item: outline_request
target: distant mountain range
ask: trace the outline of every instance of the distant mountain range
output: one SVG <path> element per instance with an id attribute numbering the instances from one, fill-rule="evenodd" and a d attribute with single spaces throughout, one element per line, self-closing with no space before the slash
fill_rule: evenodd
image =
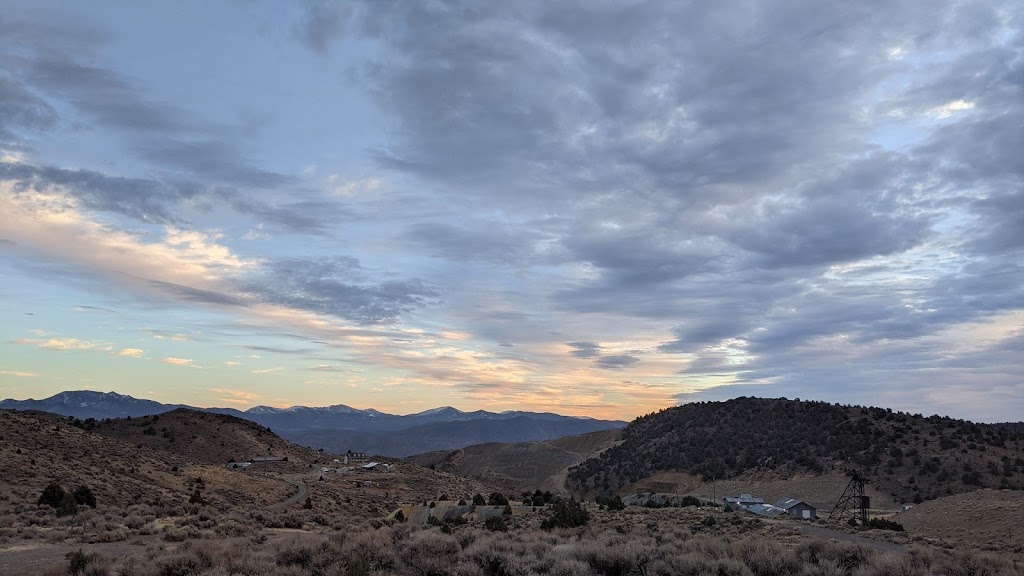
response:
<path id="1" fill-rule="evenodd" d="M 167 404 L 110 392 L 66 391 L 45 399 L 0 400 L 0 409 L 35 410 L 86 419 L 140 417 L 182 408 L 235 416 L 256 422 L 271 429 L 285 439 L 307 446 L 338 452 L 352 450 L 398 457 L 429 451 L 453 449 L 482 442 L 516 442 L 546 440 L 564 436 L 625 427 L 625 422 L 566 416 L 550 413 L 515 411 L 496 413 L 482 410 L 464 412 L 451 407 L 442 407 L 407 415 L 390 414 L 371 409 L 362 410 L 339 404 L 325 407 L 296 406 L 285 408 L 258 406 L 242 411 L 230 408 L 198 408 L 181 404 Z"/>

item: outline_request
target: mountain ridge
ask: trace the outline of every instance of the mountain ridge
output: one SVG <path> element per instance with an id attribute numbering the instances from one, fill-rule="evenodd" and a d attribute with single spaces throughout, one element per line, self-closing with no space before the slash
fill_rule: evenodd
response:
<path id="1" fill-rule="evenodd" d="M 138 399 L 115 392 L 63 391 L 46 399 L 0 400 L 0 409 L 35 410 L 83 419 L 136 418 L 182 409 L 238 417 L 271 429 L 287 440 L 314 448 L 342 452 L 350 450 L 400 457 L 416 453 L 457 448 L 471 444 L 492 441 L 521 441 L 546 440 L 561 436 L 625 427 L 625 422 L 560 415 L 544 412 L 508 411 L 498 413 L 481 410 L 466 412 L 446 406 L 406 415 L 389 414 L 372 408 L 358 409 L 342 404 L 321 407 L 295 406 L 280 408 L 260 405 L 244 410 L 217 407 L 203 408 L 180 404 L 167 404 L 145 399 Z"/>

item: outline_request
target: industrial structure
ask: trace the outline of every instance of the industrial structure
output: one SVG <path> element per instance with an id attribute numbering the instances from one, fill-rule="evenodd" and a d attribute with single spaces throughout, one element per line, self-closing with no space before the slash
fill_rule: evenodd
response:
<path id="1" fill-rule="evenodd" d="M 858 521 L 863 525 L 867 523 L 868 518 L 867 514 L 870 507 L 870 499 L 865 494 L 865 479 L 858 471 L 854 471 L 851 479 L 836 505 L 828 517 L 828 522 L 834 519 L 839 520 L 848 517 Z"/>

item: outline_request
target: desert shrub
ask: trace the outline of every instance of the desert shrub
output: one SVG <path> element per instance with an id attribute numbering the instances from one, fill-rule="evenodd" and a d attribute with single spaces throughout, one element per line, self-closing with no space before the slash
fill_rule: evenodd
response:
<path id="1" fill-rule="evenodd" d="M 699 499 L 693 496 L 688 495 L 683 498 L 680 505 L 683 507 L 698 507 L 702 504 Z"/>
<path id="2" fill-rule="evenodd" d="M 625 505 L 619 495 L 615 495 L 611 497 L 597 497 L 596 502 L 601 505 L 604 505 L 607 510 L 612 511 L 616 511 L 625 509 Z"/>
<path id="3" fill-rule="evenodd" d="M 279 552 L 276 559 L 276 564 L 280 566 L 298 566 L 304 569 L 308 569 L 313 565 L 314 551 L 311 547 L 297 545 L 286 547 Z"/>
<path id="4" fill-rule="evenodd" d="M 504 532 L 508 530 L 508 526 L 504 520 L 501 516 L 493 516 L 486 519 L 484 523 L 484 527 L 489 530 L 499 532 Z"/>
<path id="5" fill-rule="evenodd" d="M 423 531 L 415 533 L 407 542 L 402 552 L 402 557 L 415 574 L 422 576 L 430 576 L 446 574 L 450 573 L 450 566 L 461 551 L 460 543 L 452 536 L 434 531 Z"/>
<path id="6" fill-rule="evenodd" d="M 508 501 L 506 497 L 499 493 L 495 492 L 488 497 L 487 504 L 496 506 L 501 505 L 508 505 Z"/>
<path id="7" fill-rule="evenodd" d="M 402 523 L 406 522 L 407 519 L 402 510 L 398 510 L 394 516 L 394 519 L 398 522 Z"/>
<path id="8" fill-rule="evenodd" d="M 64 490 L 57 482 L 50 482 L 44 489 L 37 502 L 38 505 L 46 505 L 55 509 L 60 506 L 65 494 Z"/>
<path id="9" fill-rule="evenodd" d="M 866 527 L 870 529 L 876 529 L 889 530 L 903 532 L 904 528 L 901 524 L 887 519 L 877 518 L 872 518 L 868 520 Z"/>
<path id="10" fill-rule="evenodd" d="M 589 519 L 589 513 L 574 499 L 559 499 L 553 506 L 551 516 L 543 521 L 541 525 L 542 529 L 549 530 L 556 527 L 567 528 L 571 528 L 585 525 Z"/>
<path id="11" fill-rule="evenodd" d="M 472 501 L 473 504 L 478 506 L 485 505 L 486 505 L 486 500 L 482 495 L 478 493 L 478 494 L 474 495 Z"/>
<path id="12" fill-rule="evenodd" d="M 801 562 L 788 550 L 762 539 L 750 539 L 736 544 L 735 555 L 745 564 L 755 576 L 773 576 L 783 574 L 797 574 L 801 568 Z"/>
<path id="13" fill-rule="evenodd" d="M 348 559 L 351 568 L 353 564 L 357 566 L 366 565 L 369 571 L 386 572 L 392 571 L 398 562 L 394 547 L 389 534 L 383 530 L 372 530 L 360 534 L 347 541 L 342 549 L 343 556 Z"/>
<path id="14" fill-rule="evenodd" d="M 80 549 L 76 551 L 67 553 L 65 557 L 68 562 L 67 573 L 70 575 L 75 576 L 83 573 L 89 565 L 91 558 Z"/>
<path id="15" fill-rule="evenodd" d="M 194 550 L 194 549 L 177 553 L 169 558 L 165 559 L 157 564 L 157 572 L 158 576 L 197 576 L 202 574 L 213 566 L 213 559 L 211 555 L 202 550 Z"/>
<path id="16" fill-rule="evenodd" d="M 66 516 L 75 514 L 79 511 L 73 493 L 64 493 L 56 512 L 58 516 Z"/>
<path id="17" fill-rule="evenodd" d="M 91 489 L 84 485 L 80 485 L 74 492 L 74 498 L 77 504 L 89 507 L 95 509 L 97 505 L 97 499 Z"/>
<path id="18" fill-rule="evenodd" d="M 677 557 L 670 557 L 667 562 L 670 569 L 660 572 L 660 574 L 670 575 L 681 574 L 727 576 L 752 576 L 751 570 L 741 561 L 731 558 L 719 559 L 698 554 L 685 554 Z"/>

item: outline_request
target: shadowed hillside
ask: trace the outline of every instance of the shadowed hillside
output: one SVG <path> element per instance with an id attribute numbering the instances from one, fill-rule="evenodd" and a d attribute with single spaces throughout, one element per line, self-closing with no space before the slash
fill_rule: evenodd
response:
<path id="1" fill-rule="evenodd" d="M 688 404 L 638 418 L 623 431 L 621 444 L 569 471 L 569 486 L 582 493 L 610 493 L 659 472 L 685 472 L 707 478 L 727 479 L 751 472 L 769 472 L 781 478 L 795 474 L 860 469 L 869 477 L 871 484 L 897 501 L 916 502 L 980 488 L 1018 488 L 1024 485 L 1024 441 L 1004 426 L 979 424 L 937 416 L 925 417 L 876 408 L 851 407 L 798 400 L 742 398 L 728 401 Z"/>
<path id="2" fill-rule="evenodd" d="M 575 436 L 568 436 L 547 441 L 507 443 L 491 443 L 469 446 L 458 450 L 434 452 L 409 457 L 405 460 L 460 476 L 480 480 L 503 488 L 506 492 L 517 493 L 538 489 L 559 492 L 564 490 L 565 474 L 568 468 L 581 462 L 614 445 L 622 432 L 618 430 L 606 430 Z"/>
<path id="3" fill-rule="evenodd" d="M 3 506 L 33 506 L 45 486 L 53 480 L 70 490 L 83 484 L 91 489 L 101 505 L 116 506 L 147 504 L 154 506 L 179 506 L 186 502 L 195 489 L 200 488 L 211 503 L 227 506 L 262 506 L 283 499 L 293 489 L 284 482 L 255 475 L 234 474 L 219 466 L 209 466 L 192 458 L 167 451 L 160 451 L 87 431 L 75 426 L 68 418 L 46 413 L 5 411 L 0 411 L 0 493 L 4 494 Z"/>
<path id="4" fill-rule="evenodd" d="M 148 448 L 179 454 L 203 462 L 214 464 L 224 464 L 232 460 L 243 461 L 258 456 L 276 456 L 287 457 L 292 464 L 303 466 L 311 464 L 324 458 L 314 450 L 293 444 L 279 437 L 266 427 L 251 421 L 232 416 L 179 408 L 163 414 L 133 418 L 124 418 L 99 421 L 92 430 L 99 434 Z"/>

